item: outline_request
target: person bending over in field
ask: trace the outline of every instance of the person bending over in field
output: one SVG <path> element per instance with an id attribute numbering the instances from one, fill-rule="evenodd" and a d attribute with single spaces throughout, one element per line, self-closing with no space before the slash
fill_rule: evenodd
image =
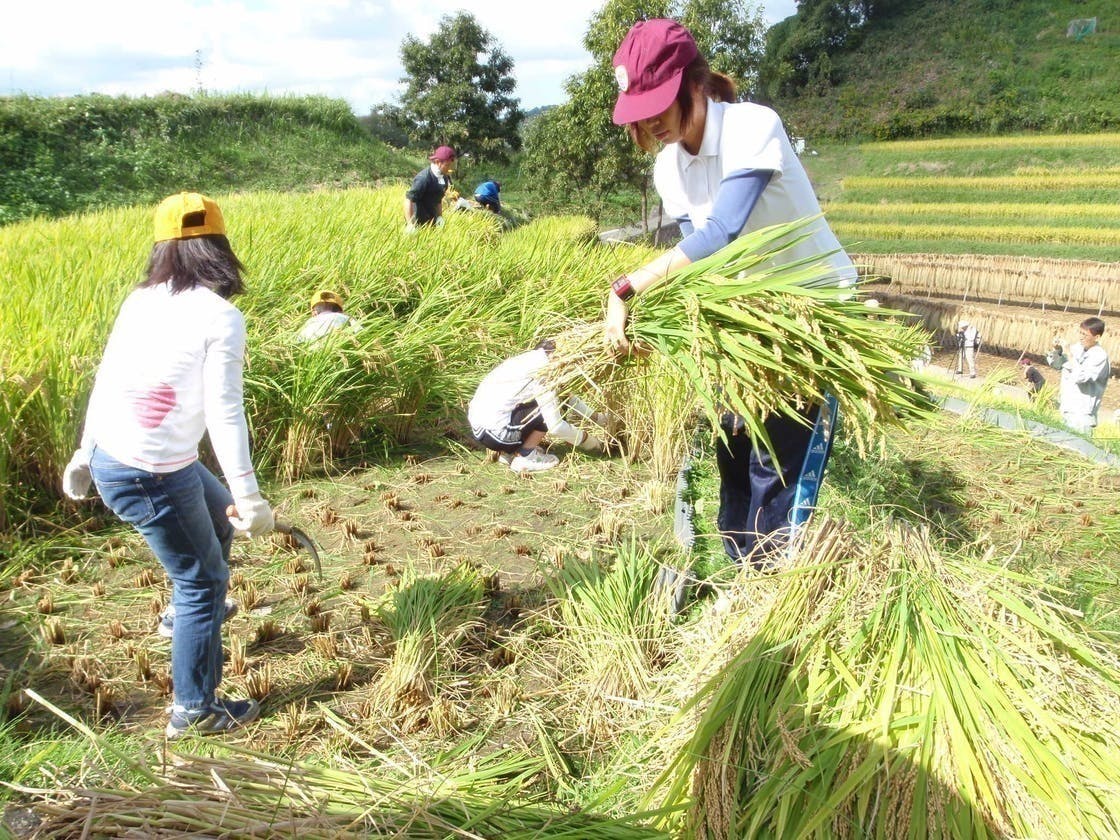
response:
<path id="1" fill-rule="evenodd" d="M 242 265 L 231 249 L 219 205 L 201 194 L 184 192 L 165 199 L 156 209 L 154 241 L 145 278 L 123 303 L 107 343 L 90 398 L 81 443 L 64 472 L 63 491 L 73 499 L 85 498 L 92 482 L 106 505 L 142 535 L 172 581 L 173 620 L 171 657 L 174 698 L 165 735 L 173 739 L 189 732 L 203 734 L 230 731 L 258 717 L 257 701 L 218 699 L 223 660 L 221 625 L 226 615 L 230 546 L 235 533 L 259 537 L 274 529 L 273 511 L 261 495 L 251 460 L 243 400 L 243 370 L 246 338 L 244 316 L 229 300 L 243 291 Z M 229 490 L 198 460 L 198 444 L 206 433 L 228 484 Z"/>
<path id="2" fill-rule="evenodd" d="M 488 449 L 500 453 L 500 460 L 514 472 L 547 470 L 557 465 L 560 459 L 539 449 L 548 433 L 588 452 L 601 453 L 606 449 L 603 440 L 566 420 L 562 412 L 566 410 L 604 427 L 606 421 L 605 415 L 592 412 L 578 397 L 569 397 L 562 402 L 538 381 L 537 376 L 547 363 L 555 344 L 550 339 L 539 343 L 531 350 L 504 361 L 484 377 L 469 404 L 468 419 L 475 439 Z"/>
<path id="3" fill-rule="evenodd" d="M 1034 400 L 1046 384 L 1045 378 L 1041 372 L 1037 369 L 1029 359 L 1025 358 L 1020 358 L 1019 363 L 1027 392 L 1031 400 Z"/>

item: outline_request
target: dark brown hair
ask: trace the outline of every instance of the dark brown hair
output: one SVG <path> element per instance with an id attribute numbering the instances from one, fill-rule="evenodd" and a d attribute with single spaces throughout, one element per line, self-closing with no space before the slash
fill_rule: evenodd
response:
<path id="1" fill-rule="evenodd" d="M 1097 317 L 1089 317 L 1080 324 L 1080 327 L 1086 329 L 1093 335 L 1098 337 L 1102 335 L 1105 329 L 1105 322 L 1101 319 Z"/>
<path id="2" fill-rule="evenodd" d="M 686 131 L 700 115 L 693 94 L 694 89 L 699 89 L 700 95 L 718 102 L 735 102 L 737 98 L 737 89 L 733 80 L 727 75 L 713 71 L 702 54 L 697 56 L 684 71 L 676 100 L 681 109 L 682 133 Z M 657 142 L 653 136 L 642 128 L 640 123 L 629 123 L 627 129 L 631 138 L 637 146 L 647 152 L 653 153 L 657 147 Z"/>
<path id="3" fill-rule="evenodd" d="M 155 242 L 149 259 L 146 278 L 139 287 L 152 287 L 168 282 L 173 294 L 202 285 L 226 300 L 245 291 L 242 275 L 245 270 L 243 265 L 233 252 L 227 237 L 221 233 Z M 183 226 L 190 227 L 185 218 Z"/>

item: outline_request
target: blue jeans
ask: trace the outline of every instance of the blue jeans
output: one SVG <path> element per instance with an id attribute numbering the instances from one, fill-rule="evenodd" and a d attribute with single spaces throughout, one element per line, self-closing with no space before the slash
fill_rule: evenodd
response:
<path id="1" fill-rule="evenodd" d="M 95 448 L 90 465 L 95 484 L 104 502 L 121 519 L 137 528 L 173 582 L 172 602 L 176 610 L 171 649 L 171 664 L 175 703 L 191 711 L 206 708 L 215 698 L 215 691 L 221 680 L 223 661 L 221 630 L 229 573 L 228 560 L 234 531 L 224 511 L 234 500 L 224 485 L 198 461 L 172 473 L 152 473 L 122 464 L 103 451 Z"/>

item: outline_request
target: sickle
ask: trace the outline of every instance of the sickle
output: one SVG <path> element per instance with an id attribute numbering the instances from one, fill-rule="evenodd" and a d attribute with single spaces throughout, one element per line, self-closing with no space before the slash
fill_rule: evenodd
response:
<path id="1" fill-rule="evenodd" d="M 323 574 L 320 557 L 314 542 L 303 530 L 287 522 L 276 519 L 274 529 L 278 532 L 287 535 L 293 539 L 310 554 L 315 564 L 319 579 L 323 581 Z"/>

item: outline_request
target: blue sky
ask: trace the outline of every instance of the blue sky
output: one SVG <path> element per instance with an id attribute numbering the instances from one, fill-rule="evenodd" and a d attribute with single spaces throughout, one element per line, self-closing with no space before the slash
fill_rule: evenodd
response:
<path id="1" fill-rule="evenodd" d="M 0 94 L 63 95 L 94 93 L 137 96 L 172 91 L 250 92 L 320 94 L 347 99 L 355 113 L 363 115 L 375 104 L 393 99 L 400 89 L 399 45 L 406 35 L 428 38 L 443 16 L 467 8 L 514 60 L 518 95 L 524 108 L 560 103 L 564 98 L 563 81 L 586 68 L 591 60 L 580 44 L 586 25 L 603 0 L 570 0 L 546 6 L 529 0 L 318 0 L 193 0 L 175 5 L 136 0 L 104 0 L 100 3 L 74 3 L 70 0 L 10 3 L 0 27 Z M 773 23 L 795 12 L 794 0 L 766 0 L 761 4 L 765 18 Z"/>

